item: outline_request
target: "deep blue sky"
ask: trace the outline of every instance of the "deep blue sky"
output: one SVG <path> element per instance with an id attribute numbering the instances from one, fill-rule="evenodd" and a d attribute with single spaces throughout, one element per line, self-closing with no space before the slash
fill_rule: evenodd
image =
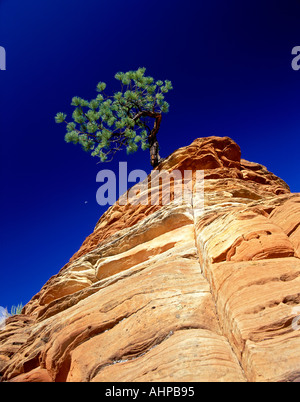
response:
<path id="1" fill-rule="evenodd" d="M 169 114 L 164 116 L 159 136 L 162 156 L 166 156 L 179 147 L 189 144 L 197 137 L 215 135 L 231 137 L 241 146 L 243 158 L 263 164 L 289 184 L 293 192 L 300 192 L 299 166 L 300 126 L 300 71 L 291 69 L 292 47 L 300 45 L 300 2 L 291 0 L 226 0 L 158 0 L 147 1 L 143 0 L 0 0 L 0 46 L 5 47 L 7 54 L 7 71 L 0 71 L 0 168 L 1 190 L 0 206 L 1 220 L 0 242 L 1 248 L 0 305 L 9 307 L 13 304 L 27 303 L 49 278 L 58 272 L 92 231 L 104 209 L 97 205 L 95 195 L 99 185 L 94 178 L 101 168 L 116 169 L 119 161 L 128 160 L 128 169 L 143 169 L 150 173 L 149 154 L 142 151 L 129 157 L 124 154 L 118 155 L 113 163 L 103 165 L 74 145 L 64 143 L 64 129 L 53 121 L 57 111 L 71 113 L 70 99 L 76 95 L 89 99 L 96 95 L 95 87 L 99 80 L 107 82 L 109 90 L 116 90 L 117 81 L 113 79 L 114 73 L 144 66 L 154 79 L 170 79 L 175 89 L 166 97 L 171 106 Z"/>

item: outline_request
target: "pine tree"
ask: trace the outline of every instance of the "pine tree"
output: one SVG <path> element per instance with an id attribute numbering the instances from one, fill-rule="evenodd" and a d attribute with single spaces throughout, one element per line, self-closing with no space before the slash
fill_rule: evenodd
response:
<path id="1" fill-rule="evenodd" d="M 76 144 L 80 144 L 82 148 L 93 156 L 99 157 L 102 162 L 111 161 L 117 151 L 125 148 L 128 153 L 134 153 L 140 148 L 144 150 L 149 149 L 151 165 L 156 168 L 160 160 L 157 136 L 161 124 L 162 114 L 169 112 L 169 105 L 165 100 L 165 96 L 172 88 L 172 83 L 168 80 L 163 81 L 159 80 L 155 82 L 153 78 L 145 75 L 146 68 L 140 68 L 135 71 L 119 72 L 114 77 L 120 82 L 121 90 L 109 96 L 105 92 L 106 86 L 105 82 L 99 82 L 96 88 L 98 94 L 95 99 L 88 101 L 79 97 L 73 97 L 71 105 L 75 107 L 72 116 L 72 121 L 68 123 L 66 114 L 58 112 L 54 119 L 58 123 L 66 123 L 65 141 Z"/>

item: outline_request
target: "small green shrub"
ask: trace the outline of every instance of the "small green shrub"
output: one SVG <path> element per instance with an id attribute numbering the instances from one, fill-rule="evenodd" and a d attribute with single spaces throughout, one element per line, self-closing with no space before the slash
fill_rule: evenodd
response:
<path id="1" fill-rule="evenodd" d="M 10 315 L 16 315 L 21 314 L 22 308 L 23 308 L 23 304 L 21 303 L 16 306 L 14 304 L 11 308 Z"/>

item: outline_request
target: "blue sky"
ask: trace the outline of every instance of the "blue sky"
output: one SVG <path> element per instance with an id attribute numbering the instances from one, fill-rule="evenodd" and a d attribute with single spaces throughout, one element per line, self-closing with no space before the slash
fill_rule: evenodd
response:
<path id="1" fill-rule="evenodd" d="M 158 138 L 162 156 L 166 156 L 176 149 L 189 144 L 197 137 L 214 135 L 231 137 L 241 146 L 243 158 L 261 163 L 288 183 L 293 192 L 300 192 L 300 180 L 298 174 L 300 136 L 300 72 L 291 68 L 293 46 L 300 46 L 300 1 L 288 1 L 193 0 L 162 0 L 158 1 L 118 0 L 0 0 L 0 45 L 6 48 L 7 70 L 0 72 L 0 144 L 1 214 L 0 305 L 9 307 L 13 304 L 27 303 L 49 278 L 57 272 L 79 248 L 86 236 L 90 234 L 105 209 L 96 203 L 96 173 L 103 168 L 117 170 L 119 161 L 128 161 L 128 170 L 136 169 L 151 170 L 148 153 L 141 151 L 131 156 L 121 153 L 110 164 L 98 165 L 96 160 L 74 145 L 64 143 L 64 128 L 54 123 L 54 115 L 59 111 L 71 113 L 70 101 L 73 96 L 96 97 L 95 86 L 101 80 L 108 84 L 107 92 L 117 90 L 117 82 L 113 77 L 116 72 L 145 67 L 148 74 L 157 79 L 170 79 L 174 88 L 166 99 L 170 104 L 170 113 L 164 116 Z"/>

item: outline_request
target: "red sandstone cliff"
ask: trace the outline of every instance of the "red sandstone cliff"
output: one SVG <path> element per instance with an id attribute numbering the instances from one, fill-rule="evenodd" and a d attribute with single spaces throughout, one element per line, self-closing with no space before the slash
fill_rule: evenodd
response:
<path id="1" fill-rule="evenodd" d="M 286 183 L 259 164 L 243 160 L 238 145 L 228 137 L 210 137 L 196 140 L 189 146 L 178 149 L 158 167 L 167 170 L 204 170 L 204 209 L 199 209 L 195 196 L 188 202 L 180 203 L 172 202 L 167 205 L 112 205 L 101 218 L 93 231 L 70 261 L 58 274 L 51 278 L 23 309 L 24 314 L 9 318 L 4 330 L 0 331 L 0 371 L 3 381 L 33 382 L 48 381 L 300 381 L 300 333 L 296 318 L 300 312 L 300 194 L 291 194 Z"/>

